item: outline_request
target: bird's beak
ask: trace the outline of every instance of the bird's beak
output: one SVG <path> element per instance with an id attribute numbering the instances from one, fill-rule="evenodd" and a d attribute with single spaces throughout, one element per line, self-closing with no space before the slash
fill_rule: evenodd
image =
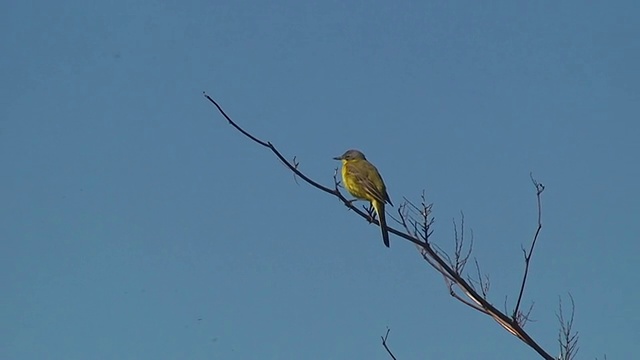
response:
<path id="1" fill-rule="evenodd" d="M 342 160 L 342 157 L 336 157 L 332 158 L 335 160 Z"/>

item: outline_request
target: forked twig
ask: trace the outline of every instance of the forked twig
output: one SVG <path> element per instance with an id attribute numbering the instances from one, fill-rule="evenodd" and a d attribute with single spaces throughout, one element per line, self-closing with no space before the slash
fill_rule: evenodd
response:
<path id="1" fill-rule="evenodd" d="M 515 320 L 520 318 L 519 311 L 528 275 L 532 255 L 539 235 L 542 228 L 541 215 L 542 215 L 541 204 L 541 195 L 545 188 L 543 184 L 537 182 L 534 178 L 532 173 L 530 173 L 530 178 L 536 190 L 537 208 L 537 227 L 528 253 L 524 248 L 522 249 L 524 256 L 525 264 L 525 268 L 516 304 L 511 317 Z M 521 324 L 522 327 L 525 324 Z"/>
<path id="2" fill-rule="evenodd" d="M 385 336 L 381 336 L 383 346 L 387 352 L 391 357 L 393 360 L 397 360 L 396 358 L 389 348 L 387 344 L 387 342 L 390 330 L 388 327 Z"/>
<path id="3" fill-rule="evenodd" d="M 574 359 L 579 349 L 577 345 L 579 337 L 577 332 L 573 332 L 573 327 L 575 308 L 575 303 L 570 293 L 569 296 L 571 303 L 571 310 L 569 318 L 565 320 L 561 299 L 559 299 L 559 312 L 557 315 L 558 321 L 560 322 L 561 328 L 558 335 L 558 342 L 560 346 L 560 360 L 570 360 Z"/>

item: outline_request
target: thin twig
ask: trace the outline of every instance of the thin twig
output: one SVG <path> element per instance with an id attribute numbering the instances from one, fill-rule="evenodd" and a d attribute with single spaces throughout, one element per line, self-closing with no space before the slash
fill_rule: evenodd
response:
<path id="1" fill-rule="evenodd" d="M 487 280 L 487 283 L 484 282 L 478 261 L 474 257 L 474 262 L 475 264 L 478 281 L 481 291 L 483 298 L 486 300 L 489 289 L 489 287 L 488 282 L 489 284 L 488 278 L 485 274 L 485 276 Z"/>
<path id="2" fill-rule="evenodd" d="M 390 330 L 388 327 L 385 336 L 381 336 L 382 342 L 382 344 L 387 352 L 391 357 L 392 359 L 397 360 L 396 358 L 389 348 L 387 344 L 387 340 L 389 335 Z"/>
<path id="3" fill-rule="evenodd" d="M 545 188 L 542 184 L 537 182 L 534 177 L 532 173 L 530 173 L 530 178 L 536 190 L 537 208 L 538 215 L 537 216 L 537 226 L 530 248 L 528 252 L 523 249 L 525 264 L 525 268 L 516 304 L 511 317 L 515 320 L 518 318 L 518 315 L 525 288 L 529 270 L 531 258 L 539 235 L 542 228 L 541 216 L 542 212 L 541 207 L 541 195 Z"/>
<path id="4" fill-rule="evenodd" d="M 569 318 L 565 320 L 561 299 L 559 299 L 559 313 L 556 315 L 561 326 L 558 337 L 558 341 L 560 346 L 560 360 L 570 360 L 574 359 L 579 349 L 577 345 L 579 337 L 577 332 L 573 332 L 573 327 L 575 308 L 575 303 L 570 293 L 569 296 L 571 303 L 571 312 Z"/>
<path id="5" fill-rule="evenodd" d="M 461 275 L 471 254 L 473 246 L 473 235 L 466 253 L 463 254 L 465 239 L 465 230 L 464 213 L 461 211 L 460 235 L 458 232 L 457 225 L 455 219 L 453 220 L 454 228 L 454 255 L 455 261 L 454 268 L 457 273 Z"/>

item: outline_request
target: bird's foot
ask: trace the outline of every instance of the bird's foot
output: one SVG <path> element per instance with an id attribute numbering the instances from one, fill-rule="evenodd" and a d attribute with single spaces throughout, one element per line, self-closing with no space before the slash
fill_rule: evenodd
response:
<path id="1" fill-rule="evenodd" d="M 369 215 L 368 220 L 369 223 L 373 223 L 373 222 L 376 218 L 376 214 L 375 210 L 371 204 L 370 204 L 368 208 L 366 207 L 364 207 L 365 210 L 368 214 Z"/>

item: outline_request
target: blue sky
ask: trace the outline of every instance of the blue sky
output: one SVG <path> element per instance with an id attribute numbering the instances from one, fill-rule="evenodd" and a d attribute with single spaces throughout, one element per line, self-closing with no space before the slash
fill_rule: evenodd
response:
<path id="1" fill-rule="evenodd" d="M 379 340 L 389 326 L 391 349 L 401 359 L 538 359 L 535 353 L 488 318 L 451 299 L 440 276 L 425 264 L 411 244 L 392 236 L 390 250 L 383 247 L 377 228 L 349 212 L 338 201 L 297 180 L 274 157 L 233 130 L 202 95 L 203 90 L 216 99 L 237 122 L 260 138 L 274 142 L 289 159 L 296 156 L 304 173 L 329 186 L 338 163 L 331 159 L 350 147 L 363 150 L 384 176 L 392 200 L 398 205 L 404 196 L 416 201 L 424 188 L 435 209 L 435 243 L 446 249 L 452 247 L 452 221 L 462 210 L 475 238 L 474 254 L 491 280 L 490 300 L 500 308 L 513 306 L 523 268 L 520 246 L 529 242 L 535 229 L 535 191 L 528 178 L 531 171 L 547 188 L 543 197 L 543 230 L 533 261 L 524 305 L 536 304 L 527 330 L 545 349 L 556 355 L 558 299 L 571 293 L 576 302 L 575 327 L 581 338 L 579 358 L 626 359 L 637 353 L 640 294 L 637 269 L 639 200 L 640 25 L 637 2 L 385 1 L 263 2 L 137 1 L 11 1 L 0 4 L 0 99 L 0 200 L 0 287 L 0 359 L 388 359 Z"/>

